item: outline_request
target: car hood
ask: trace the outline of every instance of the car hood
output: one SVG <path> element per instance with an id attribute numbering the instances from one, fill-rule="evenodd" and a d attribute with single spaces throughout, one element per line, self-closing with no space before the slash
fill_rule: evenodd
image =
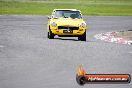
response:
<path id="1" fill-rule="evenodd" d="M 82 20 L 84 19 L 79 19 L 65 18 L 57 18 L 59 19 L 54 19 L 50 22 L 54 22 L 57 23 L 57 26 L 78 26 L 82 23 L 86 23 Z"/>

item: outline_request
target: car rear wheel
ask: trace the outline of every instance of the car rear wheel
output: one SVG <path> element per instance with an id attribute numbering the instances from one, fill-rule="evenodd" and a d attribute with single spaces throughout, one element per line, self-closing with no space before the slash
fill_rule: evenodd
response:
<path id="1" fill-rule="evenodd" d="M 54 39 L 54 35 L 55 36 L 51 31 L 49 31 L 47 37 L 50 39 Z"/>
<path id="2" fill-rule="evenodd" d="M 86 31 L 84 34 L 78 37 L 78 40 L 85 41 L 86 41 Z"/>

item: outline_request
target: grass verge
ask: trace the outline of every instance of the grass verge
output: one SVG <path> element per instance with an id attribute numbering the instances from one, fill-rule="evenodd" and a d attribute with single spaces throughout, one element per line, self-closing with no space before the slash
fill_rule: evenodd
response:
<path id="1" fill-rule="evenodd" d="M 65 9 L 77 9 L 81 10 L 83 15 L 88 15 L 105 16 L 132 16 L 132 2 L 126 1 L 128 2 L 123 1 L 125 2 L 113 2 L 107 1 L 109 2 L 104 1 L 98 2 L 91 2 L 91 1 L 89 2 L 84 0 L 83 2 L 65 2 L 65 0 L 60 1 L 56 0 L 58 1 L 37 1 L 39 2 L 33 1 L 22 1 L 24 2 L 17 1 L 0 1 L 0 14 L 15 14 L 20 15 L 18 14 L 27 15 L 47 15 L 51 14 L 52 10 L 55 9 L 60 9 L 58 8 Z"/>

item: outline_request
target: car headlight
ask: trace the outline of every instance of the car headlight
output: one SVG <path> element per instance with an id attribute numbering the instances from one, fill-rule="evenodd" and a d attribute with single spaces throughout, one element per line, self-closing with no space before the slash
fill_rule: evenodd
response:
<path id="1" fill-rule="evenodd" d="M 86 27 L 86 23 L 82 23 L 81 22 L 80 27 L 84 27 L 82 28 Z"/>
<path id="2" fill-rule="evenodd" d="M 51 26 L 56 27 L 57 25 L 54 21 L 53 23 L 52 21 Z"/>

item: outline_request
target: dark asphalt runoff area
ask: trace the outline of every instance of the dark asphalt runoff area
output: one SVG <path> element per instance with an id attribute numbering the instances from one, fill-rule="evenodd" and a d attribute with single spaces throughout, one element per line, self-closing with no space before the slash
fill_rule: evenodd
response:
<path id="1" fill-rule="evenodd" d="M 29 16 L 5 15 L 1 15 L 0 18 L 0 88 L 132 88 L 132 83 L 128 84 L 87 84 L 83 86 L 79 86 L 76 82 L 76 70 L 78 66 L 82 64 L 85 69 L 87 73 L 92 74 L 120 74 L 128 74 L 132 75 L 132 45 L 127 45 L 105 42 L 106 41 L 96 40 L 94 37 L 95 34 L 109 32 L 113 31 L 132 30 L 132 16 L 85 16 L 84 19 L 87 24 L 87 41 L 85 42 L 81 41 L 77 41 L 77 38 L 61 38 L 55 37 L 57 38 L 51 40 L 47 38 L 47 20 L 48 20 L 46 16 Z"/>

